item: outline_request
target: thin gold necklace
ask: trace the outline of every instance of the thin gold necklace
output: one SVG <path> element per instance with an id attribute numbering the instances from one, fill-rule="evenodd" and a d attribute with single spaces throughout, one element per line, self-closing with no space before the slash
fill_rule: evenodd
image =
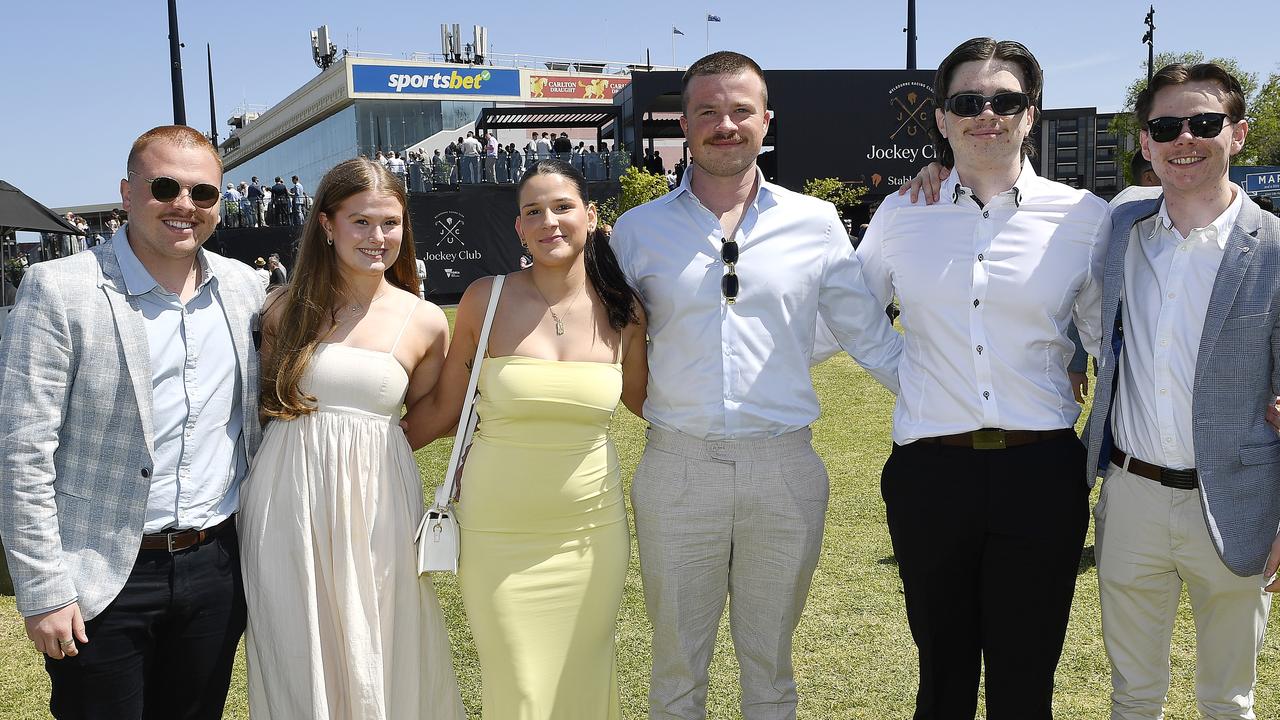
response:
<path id="1" fill-rule="evenodd" d="M 362 315 L 368 310 L 365 306 L 357 302 L 352 302 L 347 308 L 351 313 L 353 317 Z M 385 294 L 386 290 L 384 289 L 376 294 L 369 302 L 368 308 L 370 307 Z"/>
<path id="2" fill-rule="evenodd" d="M 531 283 L 540 297 L 544 300 L 553 319 L 555 326 L 556 335 L 561 336 L 565 334 L 564 320 L 568 318 L 578 297 L 582 294 L 585 288 L 585 281 L 579 288 L 565 311 L 563 316 L 558 315 L 555 311 L 552 305 L 531 278 Z"/>

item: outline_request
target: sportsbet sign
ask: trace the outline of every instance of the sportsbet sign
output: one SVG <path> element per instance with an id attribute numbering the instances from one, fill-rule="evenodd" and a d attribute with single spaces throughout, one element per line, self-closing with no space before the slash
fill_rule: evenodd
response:
<path id="1" fill-rule="evenodd" d="M 359 94 L 494 96 L 516 97 L 520 95 L 520 71 L 484 67 L 420 66 L 361 64 L 352 66 L 352 93 Z"/>

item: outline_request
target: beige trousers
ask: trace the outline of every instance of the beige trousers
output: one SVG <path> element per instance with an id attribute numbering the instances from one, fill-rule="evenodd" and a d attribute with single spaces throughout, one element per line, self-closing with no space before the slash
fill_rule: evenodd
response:
<path id="1" fill-rule="evenodd" d="M 1112 720 L 1157 720 L 1164 717 L 1163 707 L 1170 682 L 1170 644 L 1182 586 L 1186 584 L 1196 628 L 1196 693 L 1200 717 L 1215 720 L 1254 720 L 1253 706 L 1257 656 L 1263 640 L 1270 604 L 1263 576 L 1240 577 L 1230 572 L 1220 559 L 1208 533 L 1199 491 L 1170 488 L 1111 464 L 1095 511 L 1097 559 L 1104 641 L 1112 669 Z"/>
<path id="2" fill-rule="evenodd" d="M 652 428 L 648 433 L 648 444 L 632 481 L 632 497 L 647 611 L 654 627 L 649 719 L 654 720 L 700 720 L 705 717 L 709 666 L 719 624 L 728 598 L 731 634 L 740 667 L 743 720 L 795 720 L 797 696 L 792 664 L 792 638 L 799 621 L 818 560 L 828 496 L 828 477 L 824 465 L 813 449 L 808 428 L 761 441 L 705 441 L 686 435 Z"/>

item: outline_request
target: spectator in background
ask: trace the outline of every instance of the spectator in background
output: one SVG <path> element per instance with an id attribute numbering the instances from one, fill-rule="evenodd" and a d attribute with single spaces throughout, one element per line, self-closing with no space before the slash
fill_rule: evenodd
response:
<path id="1" fill-rule="evenodd" d="M 561 132 L 559 136 L 555 138 L 552 148 L 556 158 L 569 163 L 572 148 L 572 144 L 565 132 Z"/>
<path id="2" fill-rule="evenodd" d="M 479 165 L 480 157 L 483 151 L 482 145 L 476 138 L 473 132 L 468 132 L 462 144 L 462 182 L 475 184 L 480 181 Z"/>
<path id="3" fill-rule="evenodd" d="M 291 191 L 292 199 L 292 221 L 294 226 L 301 226 L 304 222 L 306 199 L 305 190 L 297 175 L 293 175 L 291 179 L 293 184 Z"/>
<path id="4" fill-rule="evenodd" d="M 1145 158 L 1140 149 L 1133 154 L 1130 163 L 1131 176 L 1133 180 L 1133 185 L 1144 187 L 1157 187 L 1161 184 L 1159 179 L 1153 169 L 1151 161 Z"/>
<path id="5" fill-rule="evenodd" d="M 537 141 L 535 149 L 536 153 L 538 159 L 547 159 L 551 157 L 552 145 L 549 133 L 543 132 Z"/>
<path id="6" fill-rule="evenodd" d="M 509 167 L 508 175 L 511 182 L 518 182 L 523 173 L 523 164 L 521 155 L 512 142 L 507 145 L 507 159 Z"/>
<path id="7" fill-rule="evenodd" d="M 406 166 L 398 151 L 393 151 L 388 160 L 386 166 L 389 172 L 399 180 L 403 186 L 406 176 Z"/>
<path id="8" fill-rule="evenodd" d="M 444 153 L 445 160 L 450 166 L 448 171 L 449 175 L 444 182 L 447 184 L 451 184 L 460 180 L 460 162 L 462 151 L 463 139 L 460 135 L 455 142 L 451 142 L 446 147 Z"/>
<path id="9" fill-rule="evenodd" d="M 271 199 L 271 224 L 279 226 L 288 225 L 288 219 L 290 203 L 288 187 L 284 183 L 281 176 L 276 176 L 274 184 L 270 187 Z"/>
<path id="10" fill-rule="evenodd" d="M 484 139 L 484 181 L 490 183 L 496 183 L 497 143 L 497 139 L 494 133 L 486 132 Z"/>
<path id="11" fill-rule="evenodd" d="M 270 255 L 266 266 L 269 272 L 268 290 L 287 284 L 287 276 L 279 259 L 277 254 Z"/>
<path id="12" fill-rule="evenodd" d="M 253 263 L 255 274 L 261 282 L 264 292 L 271 284 L 271 280 L 272 276 L 271 272 L 266 269 L 266 261 L 261 257 L 257 257 Z"/>
<path id="13" fill-rule="evenodd" d="M 416 272 L 418 279 L 418 293 L 421 298 L 426 299 L 425 290 L 425 280 L 427 272 L 426 265 L 424 259 L 420 257 L 415 257 Z"/>
<path id="14" fill-rule="evenodd" d="M 248 187 L 247 196 L 251 205 L 250 222 L 251 227 L 266 226 L 265 205 L 265 192 L 257 177 L 253 176 Z"/>
<path id="15" fill-rule="evenodd" d="M 440 149 L 436 149 L 433 154 L 430 167 L 432 184 L 447 184 L 449 171 L 446 165 L 445 159 Z M 449 147 L 453 146 L 452 142 Z"/>
<path id="16" fill-rule="evenodd" d="M 268 257 L 268 262 L 274 262 L 279 269 L 283 277 L 287 279 L 288 271 L 287 267 L 285 267 L 278 253 L 271 253 Z"/>
<path id="17" fill-rule="evenodd" d="M 108 231 L 108 235 L 114 235 L 121 225 L 122 223 L 118 211 L 113 209 L 111 212 L 109 217 L 106 222 L 106 227 Z"/>
<path id="18" fill-rule="evenodd" d="M 239 192 L 235 188 L 234 184 L 228 183 L 223 194 L 223 226 L 231 228 L 235 228 L 240 226 L 241 216 L 241 202 L 242 198 Z M 108 228 L 110 228 L 110 222 L 108 222 Z"/>

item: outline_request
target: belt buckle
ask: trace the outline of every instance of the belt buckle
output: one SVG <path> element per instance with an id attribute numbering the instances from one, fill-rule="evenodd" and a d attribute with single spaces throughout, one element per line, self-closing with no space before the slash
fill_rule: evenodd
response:
<path id="1" fill-rule="evenodd" d="M 973 449 L 980 450 L 996 450 L 1007 448 L 1006 442 L 1005 431 L 1001 429 L 980 429 L 972 432 L 971 436 Z"/>
<path id="2" fill-rule="evenodd" d="M 167 551 L 172 554 L 172 553 L 176 552 L 174 545 L 174 538 L 178 533 L 174 532 L 170 532 L 165 534 L 167 549 Z"/>
<path id="3" fill-rule="evenodd" d="M 1174 489 L 1191 490 L 1196 488 L 1195 470 L 1177 470 L 1164 468 L 1160 470 L 1161 484 Z"/>

